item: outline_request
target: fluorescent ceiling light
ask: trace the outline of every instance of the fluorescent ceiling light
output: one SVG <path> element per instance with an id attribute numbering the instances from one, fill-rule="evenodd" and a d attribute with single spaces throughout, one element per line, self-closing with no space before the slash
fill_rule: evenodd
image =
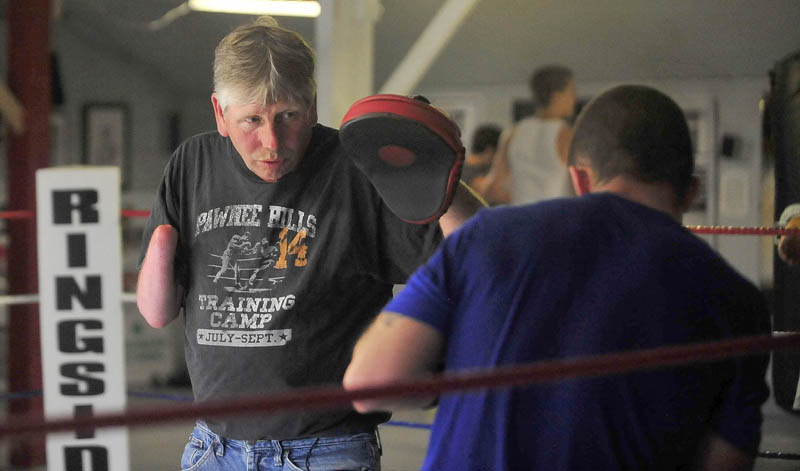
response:
<path id="1" fill-rule="evenodd" d="M 320 15 L 321 9 L 320 5 L 318 1 L 301 0 L 188 0 L 188 7 L 193 10 L 198 11 L 260 15 L 289 16 L 316 17 Z"/>

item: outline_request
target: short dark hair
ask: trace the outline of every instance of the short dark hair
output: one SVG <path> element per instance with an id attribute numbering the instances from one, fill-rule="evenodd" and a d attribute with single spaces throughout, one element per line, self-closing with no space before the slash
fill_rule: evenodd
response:
<path id="1" fill-rule="evenodd" d="M 588 103 L 577 119 L 568 159 L 570 166 L 584 160 L 596 173 L 599 181 L 607 181 L 619 175 L 628 176 L 647 183 L 667 183 L 673 188 L 679 204 L 684 202 L 690 185 L 694 168 L 694 158 L 689 130 L 683 113 L 679 105 L 666 95 L 651 87 L 632 85 L 623 85 L 609 89 Z"/>
<path id="2" fill-rule="evenodd" d="M 559 65 L 548 65 L 536 69 L 531 76 L 529 84 L 535 102 L 537 106 L 548 106 L 552 99 L 554 93 L 565 90 L 570 81 L 573 77 L 573 73 L 569 68 Z"/>
<path id="3" fill-rule="evenodd" d="M 471 152 L 477 154 L 482 152 L 489 147 L 497 148 L 498 143 L 501 132 L 501 129 L 498 125 L 486 124 L 485 125 L 481 125 L 474 131 L 471 146 Z"/>

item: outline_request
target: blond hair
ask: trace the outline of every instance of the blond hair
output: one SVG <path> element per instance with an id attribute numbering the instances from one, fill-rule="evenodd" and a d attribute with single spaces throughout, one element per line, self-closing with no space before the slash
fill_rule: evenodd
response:
<path id="1" fill-rule="evenodd" d="M 228 104 L 235 103 L 240 104 L 259 103 L 270 104 L 285 101 L 301 104 L 308 109 L 312 106 L 316 93 L 316 84 L 314 78 L 314 68 L 315 58 L 312 49 L 299 34 L 279 26 L 276 20 L 270 17 L 261 17 L 250 24 L 238 27 L 222 39 L 216 48 L 214 62 L 214 89 L 223 111 Z"/>

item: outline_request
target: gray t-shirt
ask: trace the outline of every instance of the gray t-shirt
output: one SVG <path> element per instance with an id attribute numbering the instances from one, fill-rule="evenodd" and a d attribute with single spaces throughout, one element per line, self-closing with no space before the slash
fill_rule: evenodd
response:
<path id="1" fill-rule="evenodd" d="M 229 140 L 215 132 L 197 135 L 181 145 L 168 163 L 143 238 L 142 259 L 153 230 L 158 224 L 171 224 L 179 231 L 176 277 L 187 290 L 184 300 L 185 352 L 196 401 L 203 401 L 282 392 L 294 388 L 340 384 L 356 339 L 391 296 L 393 284 L 404 283 L 410 274 L 432 254 L 442 237 L 438 224 L 413 225 L 396 218 L 385 206 L 372 185 L 347 156 L 334 129 L 316 125 L 307 153 L 296 170 L 274 183 L 265 182 L 249 171 Z M 389 417 L 385 414 L 360 415 L 351 409 L 336 409 L 204 419 L 214 432 L 233 439 L 277 439 L 365 432 Z"/>

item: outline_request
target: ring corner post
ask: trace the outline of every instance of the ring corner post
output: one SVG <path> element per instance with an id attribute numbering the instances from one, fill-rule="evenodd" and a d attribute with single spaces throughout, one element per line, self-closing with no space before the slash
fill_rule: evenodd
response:
<path id="1" fill-rule="evenodd" d="M 51 0 L 9 0 L 6 4 L 6 16 L 8 27 L 8 87 L 18 99 L 24 111 L 24 130 L 20 133 L 10 131 L 7 143 L 8 181 L 8 207 L 17 210 L 33 210 L 35 206 L 35 170 L 49 165 L 49 117 L 51 108 L 50 42 L 49 33 Z M 9 334 L 9 389 L 13 392 L 34 392 L 40 390 L 42 385 L 38 310 L 35 304 L 11 306 L 8 325 Z M 36 227 L 33 218 L 8 221 L 9 246 L 7 262 L 14 275 L 9 277 L 9 291 L 13 294 L 38 293 L 36 242 Z M 13 443 L 10 454 L 11 464 L 17 467 L 39 466 L 45 463 L 45 441 L 43 437 L 31 437 Z M 39 396 L 15 401 L 7 406 L 10 414 L 43 415 L 43 402 Z"/>

